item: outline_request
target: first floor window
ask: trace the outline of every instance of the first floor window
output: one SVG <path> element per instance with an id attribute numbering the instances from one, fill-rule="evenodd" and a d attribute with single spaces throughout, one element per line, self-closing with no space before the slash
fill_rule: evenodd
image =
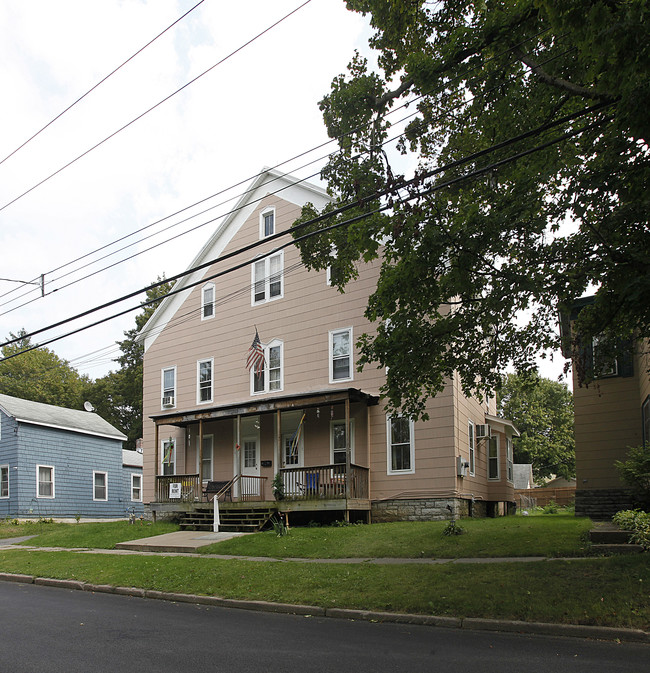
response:
<path id="1" fill-rule="evenodd" d="M 513 446 L 512 439 L 508 438 L 506 440 L 506 457 L 507 479 L 510 483 L 514 481 L 513 458 Z"/>
<path id="2" fill-rule="evenodd" d="M 215 314 L 215 288 L 214 284 L 210 283 L 202 287 L 202 309 L 201 316 L 202 320 L 213 318 Z"/>
<path id="3" fill-rule="evenodd" d="M 352 327 L 340 330 L 334 330 L 330 332 L 330 342 L 329 346 L 330 360 L 330 382 L 344 381 L 352 379 Z"/>
<path id="4" fill-rule="evenodd" d="M 413 423 L 408 418 L 402 417 L 390 417 L 387 423 L 388 453 L 388 474 L 410 473 L 414 472 L 414 434 Z"/>
<path id="5" fill-rule="evenodd" d="M 263 370 L 258 373 L 253 370 L 253 393 L 259 393 L 283 390 L 283 379 L 282 375 L 283 367 L 283 346 L 282 342 L 274 341 L 264 347 L 264 351 L 265 365 Z"/>
<path id="6" fill-rule="evenodd" d="M 488 479 L 493 480 L 497 480 L 500 478 L 499 459 L 499 436 L 494 436 L 489 438 L 488 451 Z"/>
<path id="7" fill-rule="evenodd" d="M 202 457 L 201 469 L 202 473 L 202 480 L 209 481 L 213 479 L 213 435 L 203 436 Z"/>
<path id="8" fill-rule="evenodd" d="M 0 498 L 9 498 L 9 465 L 2 465 L 0 468 Z"/>
<path id="9" fill-rule="evenodd" d="M 137 502 L 142 502 L 142 475 L 136 474 L 131 474 L 131 500 Z"/>
<path id="10" fill-rule="evenodd" d="M 475 427 L 473 421 L 469 420 L 468 423 L 468 432 L 469 454 L 469 472 L 472 477 L 475 473 Z"/>
<path id="11" fill-rule="evenodd" d="M 107 473 L 103 472 L 93 471 L 93 500 L 100 501 L 105 501 L 108 499 L 107 494 Z"/>
<path id="12" fill-rule="evenodd" d="M 175 475 L 175 443 L 172 439 L 163 441 L 162 446 L 162 475 Z"/>
<path id="13" fill-rule="evenodd" d="M 208 359 L 210 360 L 199 361 L 197 366 L 198 368 L 198 381 L 197 402 L 202 403 L 212 401 L 213 393 L 213 359 Z"/>
<path id="14" fill-rule="evenodd" d="M 36 465 L 37 477 L 37 497 L 44 498 L 55 498 L 55 484 L 54 467 L 52 466 Z"/>

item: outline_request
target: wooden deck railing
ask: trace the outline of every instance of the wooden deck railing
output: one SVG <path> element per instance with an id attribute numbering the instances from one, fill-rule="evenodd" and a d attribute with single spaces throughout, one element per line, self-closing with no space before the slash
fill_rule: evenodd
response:
<path id="1" fill-rule="evenodd" d="M 300 500 L 342 498 L 367 499 L 369 494 L 368 483 L 369 469 L 351 464 L 349 487 L 349 495 L 347 491 L 347 482 L 344 465 L 339 464 L 335 465 L 324 465 L 294 468 L 284 468 L 280 471 L 283 477 L 285 499 Z"/>
<path id="2" fill-rule="evenodd" d="M 198 474 L 179 474 L 175 475 L 158 475 L 156 478 L 156 502 L 163 503 L 192 502 L 201 500 L 202 494 L 202 490 Z"/>

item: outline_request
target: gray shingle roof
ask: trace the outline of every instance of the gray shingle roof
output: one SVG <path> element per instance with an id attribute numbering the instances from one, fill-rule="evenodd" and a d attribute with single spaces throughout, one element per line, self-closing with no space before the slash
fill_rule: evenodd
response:
<path id="1" fill-rule="evenodd" d="M 19 421 L 63 429 L 126 441 L 127 437 L 96 413 L 66 408 L 40 403 L 0 394 L 0 408 L 8 415 Z"/>

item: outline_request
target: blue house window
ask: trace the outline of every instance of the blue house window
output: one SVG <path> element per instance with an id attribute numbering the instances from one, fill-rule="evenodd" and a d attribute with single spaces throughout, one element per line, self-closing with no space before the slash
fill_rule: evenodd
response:
<path id="1" fill-rule="evenodd" d="M 37 483 L 37 498 L 55 498 L 55 472 L 53 466 L 37 465 L 36 467 Z"/>
<path id="2" fill-rule="evenodd" d="M 93 471 L 93 500 L 98 501 L 108 501 L 107 488 L 107 478 L 108 476 L 106 472 Z"/>
<path id="3" fill-rule="evenodd" d="M 0 468 L 0 498 L 9 498 L 9 465 L 2 465 Z"/>

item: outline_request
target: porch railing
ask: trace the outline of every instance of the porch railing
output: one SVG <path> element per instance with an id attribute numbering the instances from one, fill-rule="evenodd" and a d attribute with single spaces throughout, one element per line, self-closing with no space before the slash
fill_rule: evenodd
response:
<path id="1" fill-rule="evenodd" d="M 202 494 L 202 490 L 198 474 L 178 474 L 174 475 L 158 475 L 156 478 L 156 502 L 163 503 L 192 502 L 201 500 Z"/>
<path id="2" fill-rule="evenodd" d="M 331 465 L 324 465 L 294 468 L 284 468 L 280 471 L 283 476 L 284 492 L 284 498 L 295 500 L 344 498 L 365 499 L 369 498 L 368 478 L 369 472 L 368 468 L 355 465 L 350 465 L 349 486 L 348 493 L 348 479 L 345 472 L 345 465 L 341 464 Z"/>

